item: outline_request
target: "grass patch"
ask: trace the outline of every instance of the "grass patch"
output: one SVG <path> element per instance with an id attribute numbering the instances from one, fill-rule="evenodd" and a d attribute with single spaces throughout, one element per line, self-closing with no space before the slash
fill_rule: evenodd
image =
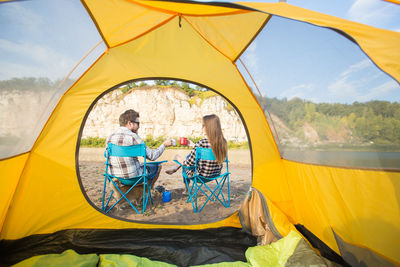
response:
<path id="1" fill-rule="evenodd" d="M 81 147 L 104 148 L 105 148 L 105 143 L 106 139 L 98 137 L 88 137 L 86 138 L 82 138 L 80 143 Z M 154 137 L 149 135 L 143 139 L 148 147 L 153 149 L 159 147 L 167 138 L 163 136 Z M 249 146 L 247 141 L 242 142 L 228 141 L 228 149 L 248 149 Z M 174 136 L 177 145 L 175 146 L 168 147 L 168 149 L 192 149 L 187 146 L 183 146 L 179 144 L 179 138 Z M 191 140 L 195 143 L 205 137 L 186 137 Z"/>
<path id="2" fill-rule="evenodd" d="M 86 138 L 82 138 L 80 144 L 83 147 L 105 147 L 105 143 L 106 139 L 105 138 L 95 137 L 88 137 Z"/>

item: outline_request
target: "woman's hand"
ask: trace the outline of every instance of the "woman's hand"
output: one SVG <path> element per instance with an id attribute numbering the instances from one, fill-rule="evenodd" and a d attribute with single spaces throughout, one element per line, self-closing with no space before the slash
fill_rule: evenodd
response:
<path id="1" fill-rule="evenodd" d="M 188 139 L 187 142 L 187 144 L 188 146 L 193 148 L 195 145 L 195 143 Z"/>

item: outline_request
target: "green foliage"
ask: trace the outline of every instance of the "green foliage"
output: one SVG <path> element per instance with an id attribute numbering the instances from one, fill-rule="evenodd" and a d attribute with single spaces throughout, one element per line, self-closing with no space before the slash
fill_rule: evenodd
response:
<path id="1" fill-rule="evenodd" d="M 325 103 L 318 104 L 296 98 L 289 100 L 285 99 L 279 100 L 275 98 L 267 98 L 265 97 L 263 101 L 259 99 L 260 104 L 266 103 L 266 107 L 262 107 L 268 110 L 284 122 L 293 132 L 298 133 L 297 137 L 302 138 L 300 128 L 306 123 L 312 125 L 322 140 L 326 139 L 330 133 L 341 134 L 343 138 L 348 139 L 352 136 L 352 142 L 357 142 L 360 144 L 375 144 L 380 145 L 395 144 L 400 145 L 400 103 L 384 101 L 371 101 L 364 103 L 354 102 L 353 104 Z"/>
<path id="2" fill-rule="evenodd" d="M 168 137 L 162 136 L 161 136 L 154 138 L 153 136 L 149 135 L 144 138 L 144 140 L 147 146 L 151 148 L 155 148 L 161 145 L 167 138 Z M 248 143 L 247 141 L 243 142 L 228 141 L 228 149 L 248 149 L 249 147 Z M 193 148 L 187 146 L 181 145 L 179 143 L 179 137 L 174 137 L 172 138 L 176 140 L 176 146 L 174 147 L 167 147 L 170 149 L 191 149 Z M 185 137 L 187 138 L 192 141 L 192 142 L 197 143 L 199 140 L 205 138 L 200 136 L 201 137 Z"/>
<path id="3" fill-rule="evenodd" d="M 141 87 L 148 86 L 148 84 L 146 82 L 142 81 L 141 81 L 138 86 Z"/>
<path id="4" fill-rule="evenodd" d="M 163 143 L 166 138 L 162 136 L 157 137 L 155 138 L 151 135 L 149 135 L 144 138 L 144 141 L 149 148 L 155 148 L 159 146 Z"/>
<path id="5" fill-rule="evenodd" d="M 95 137 L 88 137 L 86 138 L 82 138 L 80 144 L 81 146 L 86 147 L 105 147 L 105 143 L 106 139 L 105 138 Z"/>
<path id="6" fill-rule="evenodd" d="M 228 141 L 228 149 L 248 149 L 249 147 L 249 145 L 247 141 L 238 142 L 234 141 Z"/>
<path id="7" fill-rule="evenodd" d="M 133 89 L 133 88 L 137 88 L 139 86 L 135 83 L 137 82 L 127 82 L 129 83 L 125 84 L 119 88 L 123 94 L 127 93 Z"/>
<path id="8" fill-rule="evenodd" d="M 195 90 L 192 88 L 191 88 L 189 84 L 185 82 L 182 82 L 180 88 L 181 86 L 181 90 L 182 88 L 186 93 L 188 95 L 191 97 L 195 95 Z"/>
<path id="9" fill-rule="evenodd" d="M 124 94 L 131 90 L 132 89 L 128 87 L 130 86 L 124 86 L 120 88 L 120 91 Z"/>
<path id="10" fill-rule="evenodd" d="M 168 86 L 170 85 L 170 81 L 168 80 L 155 80 L 155 84 L 159 86 Z"/>

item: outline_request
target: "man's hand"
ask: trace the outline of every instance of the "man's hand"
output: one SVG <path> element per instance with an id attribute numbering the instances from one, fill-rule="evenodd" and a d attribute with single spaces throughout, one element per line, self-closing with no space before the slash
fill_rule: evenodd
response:
<path id="1" fill-rule="evenodd" d="M 163 143 L 165 147 L 168 147 L 172 145 L 172 139 L 168 139 L 163 142 Z"/>

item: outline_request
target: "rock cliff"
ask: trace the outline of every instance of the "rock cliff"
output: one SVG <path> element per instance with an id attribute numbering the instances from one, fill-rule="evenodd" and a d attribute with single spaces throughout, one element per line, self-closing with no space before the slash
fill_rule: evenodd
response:
<path id="1" fill-rule="evenodd" d="M 237 113 L 224 98 L 211 92 L 208 92 L 202 96 L 189 97 L 185 92 L 180 89 L 172 87 L 154 87 L 138 88 L 125 93 L 118 89 L 106 95 L 98 101 L 90 113 L 85 125 L 82 137 L 106 137 L 119 127 L 118 119 L 120 114 L 127 109 L 133 109 L 139 112 L 141 121 L 139 133 L 142 137 L 150 135 L 154 136 L 177 137 L 181 136 L 196 137 L 202 136 L 202 116 L 210 114 L 215 114 L 219 116 L 224 134 L 226 140 L 246 141 L 247 137 L 244 127 Z"/>

